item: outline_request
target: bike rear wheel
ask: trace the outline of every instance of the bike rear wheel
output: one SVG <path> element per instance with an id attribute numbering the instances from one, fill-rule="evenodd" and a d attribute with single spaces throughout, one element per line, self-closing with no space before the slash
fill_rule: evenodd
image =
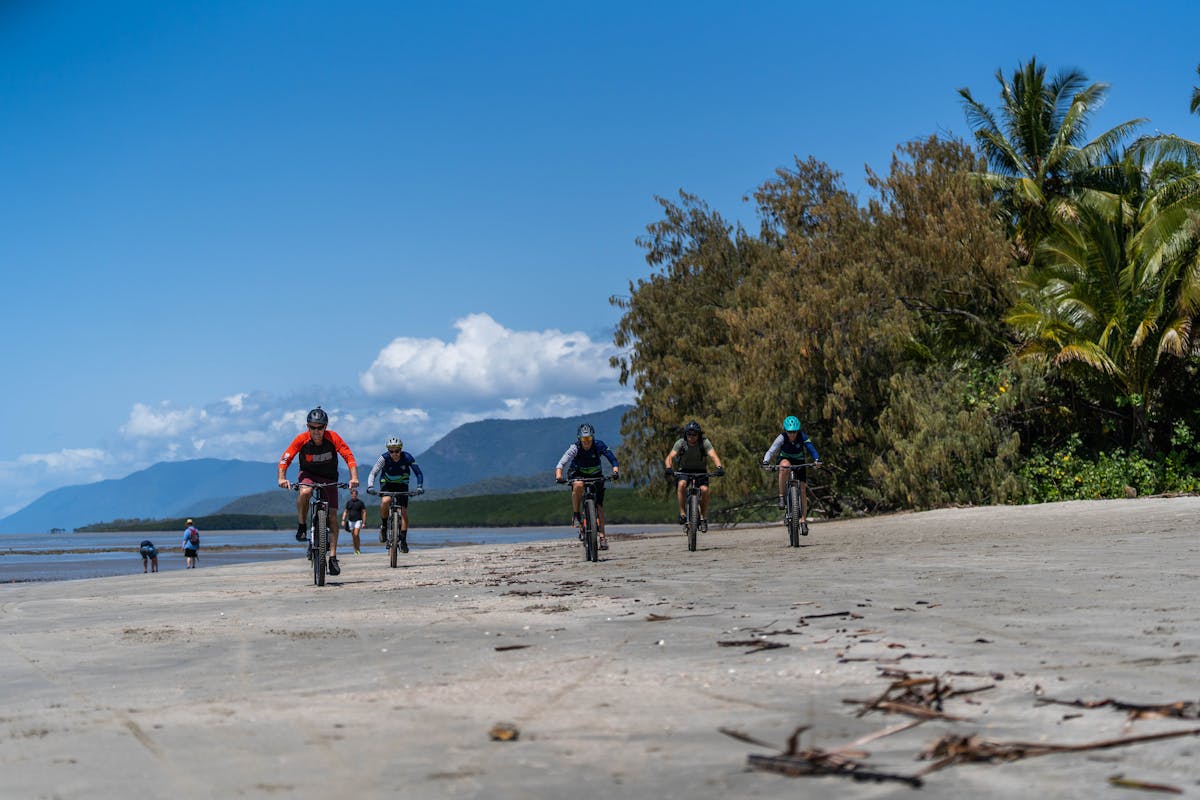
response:
<path id="1" fill-rule="evenodd" d="M 790 481 L 787 488 L 787 506 L 786 517 L 789 539 L 789 547 L 799 547 L 800 528 L 802 520 L 800 505 L 799 484 Z"/>
<path id="2" fill-rule="evenodd" d="M 390 512 L 389 517 L 389 531 L 388 538 L 389 560 L 391 568 L 396 568 L 398 564 L 398 556 L 401 515 L 394 507 Z M 393 499 L 393 505 L 397 501 Z"/>
<path id="3" fill-rule="evenodd" d="M 313 527 L 313 565 L 314 585 L 319 586 L 325 586 L 328 544 L 327 508 L 318 508 L 315 515 Z"/>
<path id="4" fill-rule="evenodd" d="M 700 504 L 698 492 L 689 493 L 687 504 L 686 526 L 689 551 L 695 551 L 697 546 L 697 533 L 699 525 L 700 513 Z"/>
<path id="5" fill-rule="evenodd" d="M 594 499 L 584 499 L 583 510 L 585 556 L 588 561 L 594 562 L 598 561 L 598 520 L 596 507 Z"/>

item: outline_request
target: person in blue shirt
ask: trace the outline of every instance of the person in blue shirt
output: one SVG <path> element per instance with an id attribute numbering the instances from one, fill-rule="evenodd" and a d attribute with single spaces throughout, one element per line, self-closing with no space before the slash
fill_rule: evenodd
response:
<path id="1" fill-rule="evenodd" d="M 415 475 L 417 483 L 415 494 L 423 493 L 423 474 L 414 457 L 403 450 L 403 442 L 399 437 L 393 436 L 386 441 L 386 452 L 381 455 L 369 474 L 366 488 L 371 489 L 375 486 L 376 477 L 380 478 L 380 492 L 409 492 L 410 475 Z M 387 542 L 387 525 L 392 501 L 398 502 L 401 509 L 401 528 L 399 532 L 400 552 L 409 553 L 406 538 L 409 524 L 408 509 L 409 496 L 405 495 L 394 498 L 387 496 L 381 498 L 381 508 L 380 543 Z"/>
<path id="2" fill-rule="evenodd" d="M 190 569 L 195 567 L 198 560 L 198 552 L 200 539 L 198 529 L 193 525 L 193 520 L 189 518 L 186 523 L 182 545 L 183 550 L 186 560 L 186 568 Z"/>
<path id="3" fill-rule="evenodd" d="M 762 459 L 762 464 L 767 467 L 778 455 L 778 466 L 783 467 L 805 463 L 810 456 L 813 466 L 820 464 L 820 458 L 816 449 L 807 435 L 802 431 L 800 420 L 795 415 L 789 415 L 782 422 L 783 431 L 775 439 Z M 800 484 L 801 520 L 801 535 L 808 535 L 807 516 L 807 467 L 796 471 Z M 778 508 L 785 508 L 784 496 L 790 471 L 781 468 L 778 472 Z"/>
<path id="4" fill-rule="evenodd" d="M 615 479 L 619 473 L 619 465 L 615 455 L 604 442 L 595 438 L 595 431 L 592 425 L 585 423 L 578 427 L 576 441 L 569 446 L 556 466 L 556 479 L 560 484 L 580 477 L 600 477 L 602 473 L 601 457 L 607 458 L 611 466 L 611 477 Z M 595 488 L 597 512 L 597 525 L 601 550 L 608 550 L 605 532 L 605 517 L 603 507 L 606 486 L 601 482 Z M 580 509 L 585 485 L 581 481 L 575 480 L 572 489 L 572 503 L 573 509 L 572 524 L 578 528 L 581 524 Z M 567 470 L 566 478 L 563 470 Z"/>

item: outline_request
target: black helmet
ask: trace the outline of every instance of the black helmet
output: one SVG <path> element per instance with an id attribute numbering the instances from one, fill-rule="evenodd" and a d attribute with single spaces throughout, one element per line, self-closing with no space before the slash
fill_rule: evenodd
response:
<path id="1" fill-rule="evenodd" d="M 328 414 L 319 406 L 309 412 L 307 416 L 307 424 L 312 425 L 327 426 L 328 422 Z"/>
<path id="2" fill-rule="evenodd" d="M 702 434 L 702 429 L 699 423 L 693 420 L 688 423 L 684 428 L 684 435 L 694 433 L 698 435 Z"/>
<path id="3" fill-rule="evenodd" d="M 577 430 L 577 437 L 580 438 L 589 437 L 594 438 L 595 434 L 593 426 L 587 423 L 582 423 Z"/>

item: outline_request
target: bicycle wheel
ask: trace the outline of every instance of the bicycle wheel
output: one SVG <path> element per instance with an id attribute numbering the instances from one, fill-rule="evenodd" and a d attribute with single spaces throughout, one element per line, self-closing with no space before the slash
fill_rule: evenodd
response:
<path id="1" fill-rule="evenodd" d="M 695 551 L 697 546 L 697 532 L 699 524 L 700 514 L 700 504 L 698 492 L 693 492 L 688 495 L 687 508 L 686 523 L 688 543 L 688 551 Z"/>
<path id="2" fill-rule="evenodd" d="M 595 501 L 590 498 L 584 499 L 583 508 L 585 556 L 587 560 L 594 562 L 598 560 L 598 522 Z"/>
<path id="3" fill-rule="evenodd" d="M 326 563 L 328 547 L 327 508 L 320 507 L 316 510 L 314 525 L 314 545 L 313 560 L 314 582 L 315 586 L 324 586 L 326 577 Z"/>
<path id="4" fill-rule="evenodd" d="M 786 516 L 790 547 L 799 547 L 799 538 L 801 521 L 799 487 L 798 483 L 789 480 L 787 489 Z"/>
<path id="5" fill-rule="evenodd" d="M 398 552 L 399 530 L 401 519 L 400 512 L 396 509 L 397 499 L 393 497 L 393 505 L 389 515 L 388 545 L 390 566 L 396 569 L 398 562 Z"/>

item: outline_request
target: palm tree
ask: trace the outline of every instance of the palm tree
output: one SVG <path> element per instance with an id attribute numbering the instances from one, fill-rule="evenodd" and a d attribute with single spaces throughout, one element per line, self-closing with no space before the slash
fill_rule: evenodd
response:
<path id="1" fill-rule="evenodd" d="M 1087 124 L 1108 91 L 1108 84 L 1088 83 L 1084 74 L 1074 69 L 1061 72 L 1047 83 L 1046 67 L 1033 58 L 1006 78 L 1002 70 L 996 71 L 1002 102 L 998 114 L 973 98 L 969 88 L 959 88 L 969 125 L 991 171 L 977 176 L 996 193 L 1013 239 L 1014 254 L 1021 265 L 1031 263 L 1039 240 L 1053 227 L 1049 209 L 1056 198 L 1068 197 L 1088 185 L 1093 166 L 1104 163 L 1143 120 L 1133 120 L 1120 124 L 1087 143 Z"/>
<path id="2" fill-rule="evenodd" d="M 1200 87 L 1194 87 L 1190 107 L 1191 113 L 1200 113 Z M 1200 73 L 1200 65 L 1196 68 L 1199 75 Z"/>
<path id="3" fill-rule="evenodd" d="M 1199 145 L 1172 137 L 1154 137 L 1137 141 L 1120 159 L 1094 172 L 1111 190 L 1079 189 L 1072 200 L 1061 199 L 1052 204 L 1051 225 L 1039 244 L 1035 263 L 1026 270 L 1022 284 L 1022 297 L 1007 319 L 1026 337 L 1017 354 L 1019 358 L 1041 360 L 1062 371 L 1085 379 L 1098 377 L 1106 395 L 1101 401 L 1110 409 L 1127 405 L 1132 411 L 1131 443 L 1148 448 L 1148 421 L 1165 368 L 1181 363 L 1172 358 L 1194 354 L 1192 331 L 1200 305 L 1200 206 Z"/>

